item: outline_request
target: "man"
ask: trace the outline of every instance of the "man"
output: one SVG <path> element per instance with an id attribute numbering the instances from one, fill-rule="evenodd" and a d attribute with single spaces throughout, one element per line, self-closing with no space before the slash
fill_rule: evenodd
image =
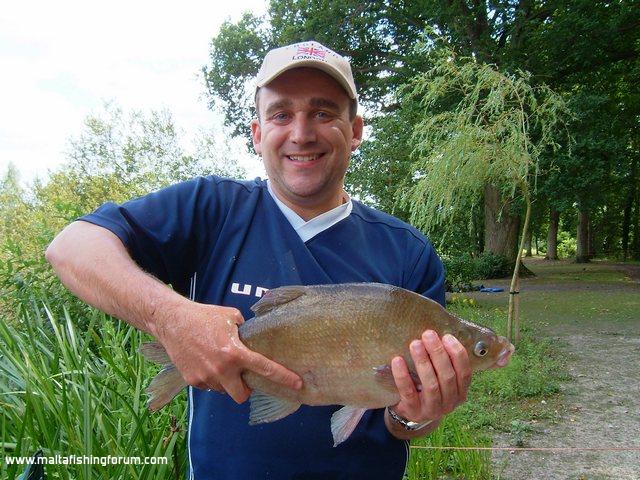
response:
<path id="1" fill-rule="evenodd" d="M 465 400 L 471 375 L 467 354 L 457 339 L 427 331 L 409 347 L 424 389 L 418 392 L 402 358 L 392 360 L 392 371 L 402 399 L 393 409 L 368 411 L 346 443 L 332 447 L 329 416 L 339 407 L 305 407 L 281 421 L 248 427 L 248 389 L 239 375 L 249 369 L 293 389 L 302 387 L 299 375 L 246 348 L 238 339 L 237 326 L 251 316 L 249 308 L 268 289 L 291 284 L 318 284 L 372 281 L 398 285 L 444 302 L 444 270 L 426 237 L 409 225 L 350 199 L 342 187 L 351 152 L 360 146 L 364 121 L 357 114 L 357 94 L 348 60 L 316 42 L 304 42 L 268 52 L 257 78 L 256 101 L 257 117 L 251 124 L 254 148 L 262 156 L 269 180 L 244 182 L 214 177 L 193 179 L 121 205 L 107 204 L 67 227 L 52 243 L 45 254 L 64 283 L 83 300 L 157 337 L 189 385 L 188 457 L 191 479 L 296 479 L 401 479 L 409 452 L 405 440 L 434 431 L 443 416 Z"/>

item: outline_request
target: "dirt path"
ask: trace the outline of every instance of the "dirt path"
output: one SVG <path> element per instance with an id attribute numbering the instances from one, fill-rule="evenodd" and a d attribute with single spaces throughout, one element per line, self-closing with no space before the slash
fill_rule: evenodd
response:
<path id="1" fill-rule="evenodd" d="M 580 267 L 568 265 L 568 281 L 562 281 L 562 275 L 546 264 L 535 279 L 523 281 L 523 315 L 528 317 L 534 329 L 544 335 L 558 340 L 566 357 L 566 364 L 572 378 L 562 386 L 562 401 L 564 405 L 553 419 L 530 425 L 532 430 L 525 438 L 524 447 L 544 447 L 613 448 L 636 447 L 636 451 L 505 451 L 494 454 L 495 471 L 501 480 L 539 479 L 562 480 L 640 479 L 640 280 L 640 265 L 593 264 L 582 275 Z M 512 445 L 513 438 L 507 434 L 496 437 L 495 446 Z M 625 274 L 617 279 L 609 277 L 617 270 Z M 563 306 L 563 295 L 567 306 L 563 311 L 554 301 Z M 600 274 L 608 276 L 606 281 L 597 281 Z M 573 306 L 569 295 L 579 299 Z M 549 310 L 562 310 L 556 317 Z M 581 275 L 588 278 L 593 281 L 580 281 Z M 537 314 L 539 321 L 533 324 Z"/>

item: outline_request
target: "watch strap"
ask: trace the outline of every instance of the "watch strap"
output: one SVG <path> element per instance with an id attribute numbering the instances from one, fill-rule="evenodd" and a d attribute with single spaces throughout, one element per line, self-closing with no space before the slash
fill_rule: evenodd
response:
<path id="1" fill-rule="evenodd" d="M 424 422 L 415 422 L 407 419 L 403 417 L 396 412 L 390 407 L 387 407 L 387 410 L 391 419 L 396 423 L 403 427 L 406 431 L 415 431 L 424 428 L 433 422 L 433 420 L 428 420 Z"/>

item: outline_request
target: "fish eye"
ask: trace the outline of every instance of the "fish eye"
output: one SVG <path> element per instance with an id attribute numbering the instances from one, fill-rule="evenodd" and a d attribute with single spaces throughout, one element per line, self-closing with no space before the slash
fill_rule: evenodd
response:
<path id="1" fill-rule="evenodd" d="M 474 354 L 477 356 L 481 357 L 485 356 L 488 352 L 488 349 L 486 343 L 482 341 L 478 341 L 480 342 L 477 342 L 474 348 Z"/>

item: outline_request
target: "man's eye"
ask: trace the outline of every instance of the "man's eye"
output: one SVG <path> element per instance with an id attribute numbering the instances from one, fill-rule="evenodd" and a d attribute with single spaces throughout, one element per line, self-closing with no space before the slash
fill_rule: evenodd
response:
<path id="1" fill-rule="evenodd" d="M 324 111 L 318 111 L 316 114 L 317 117 L 321 119 L 326 119 L 331 118 L 331 116 L 328 112 Z"/>
<path id="2" fill-rule="evenodd" d="M 272 118 L 276 121 L 284 121 L 288 119 L 288 115 L 285 113 L 278 113 L 274 115 L 273 116 Z"/>

